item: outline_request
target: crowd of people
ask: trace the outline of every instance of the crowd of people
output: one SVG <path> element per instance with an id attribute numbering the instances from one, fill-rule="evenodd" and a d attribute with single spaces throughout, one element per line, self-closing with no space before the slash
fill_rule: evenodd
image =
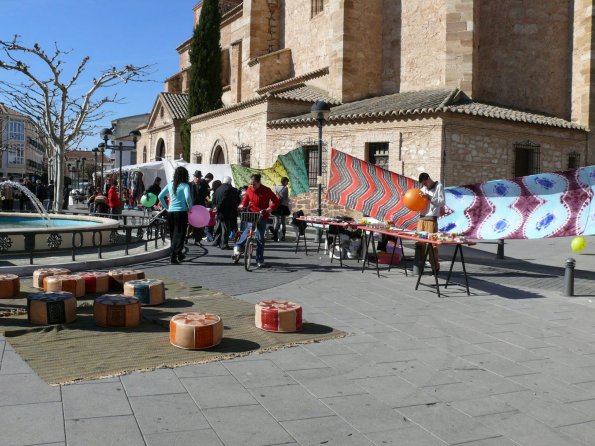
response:
<path id="1" fill-rule="evenodd" d="M 251 176 L 251 184 L 238 189 L 232 185 L 232 177 L 226 176 L 216 181 L 210 172 L 203 176 L 200 170 L 195 171 L 191 181 L 187 169 L 181 166 L 175 170 L 173 180 L 161 189 L 161 179 L 157 178 L 155 182 L 147 191 L 157 195 L 162 208 L 167 210 L 167 218 L 171 240 L 171 264 L 177 264 L 185 260 L 184 245 L 192 239 L 195 245 L 202 245 L 204 241 L 223 250 L 231 250 L 230 237 L 234 243 L 234 255 L 239 255 L 248 233 L 249 226 L 238 227 L 238 218 L 242 210 L 261 213 L 262 217 L 256 225 L 257 239 L 256 261 L 258 267 L 264 267 L 264 248 L 265 234 L 269 217 L 273 215 L 276 221 L 272 228 L 273 240 L 285 239 L 286 224 L 285 219 L 289 214 L 288 178 L 283 178 L 280 185 L 276 186 L 274 192 L 269 188 L 261 184 L 261 177 L 258 173 Z M 211 209 L 211 221 L 203 228 L 196 228 L 188 224 L 188 214 L 196 204 Z M 239 230 L 241 235 L 236 237 Z"/>
<path id="2" fill-rule="evenodd" d="M 35 209 L 27 195 L 21 188 L 5 183 L 0 190 L 1 210 L 5 212 L 12 212 L 10 211 L 23 212 L 34 211 Z M 18 183 L 29 191 L 31 196 L 35 196 L 47 211 L 52 211 L 55 189 L 51 181 L 46 185 L 40 179 L 34 180 L 30 178 L 21 178 L 15 181 L 14 177 L 0 179 L 0 182 L 8 181 Z"/>

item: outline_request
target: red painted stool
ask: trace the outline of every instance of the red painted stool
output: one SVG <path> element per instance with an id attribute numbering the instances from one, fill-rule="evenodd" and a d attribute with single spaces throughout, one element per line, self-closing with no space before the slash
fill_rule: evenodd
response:
<path id="1" fill-rule="evenodd" d="M 85 293 L 105 293 L 109 292 L 110 278 L 108 274 L 103 272 L 84 272 L 76 274 L 82 277 L 85 283 Z"/>
<path id="2" fill-rule="evenodd" d="M 298 304 L 292 302 L 281 300 L 267 300 L 259 302 L 255 306 L 255 323 L 256 327 L 266 331 L 277 332 L 294 332 L 301 331 L 303 327 L 302 322 L 302 307 Z"/>
<path id="3" fill-rule="evenodd" d="M 10 298 L 17 297 L 20 292 L 20 280 L 17 275 L 9 274 L 0 274 L 0 299 L 5 298 Z"/>
<path id="4" fill-rule="evenodd" d="M 184 349 L 206 349 L 217 345 L 221 342 L 223 334 L 223 323 L 220 317 L 214 314 L 206 313 L 189 312 L 176 315 L 170 320 L 170 343 L 176 347 Z"/>

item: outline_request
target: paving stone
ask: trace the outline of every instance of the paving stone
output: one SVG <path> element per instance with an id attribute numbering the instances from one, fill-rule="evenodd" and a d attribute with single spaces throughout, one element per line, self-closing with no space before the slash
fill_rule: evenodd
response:
<path id="1" fill-rule="evenodd" d="M 11 374 L 34 373 L 28 364 L 13 350 L 9 350 L 4 352 L 0 364 L 0 375 Z"/>
<path id="2" fill-rule="evenodd" d="M 567 435 L 555 429 L 551 428 L 527 415 L 517 412 L 505 412 L 507 413 L 494 414 L 477 417 L 479 421 L 504 435 L 513 441 L 521 445 L 558 446 L 577 446 L 577 442 Z"/>
<path id="3" fill-rule="evenodd" d="M 499 395 L 496 398 L 551 427 L 556 427 L 587 422 L 591 421 L 595 421 L 595 413 L 588 414 L 575 410 L 568 405 L 541 398 L 532 391 L 525 391 L 523 392 L 517 392 Z"/>
<path id="4" fill-rule="evenodd" d="M 518 446 L 518 443 L 512 441 L 504 437 L 499 437 L 495 438 L 492 438 L 475 441 L 465 443 L 460 446 Z"/>
<path id="5" fill-rule="evenodd" d="M 280 350 L 265 355 L 266 358 L 271 360 L 277 367 L 284 371 L 307 369 L 324 368 L 328 367 L 327 364 L 302 346 L 298 345 L 293 347 Z"/>
<path id="6" fill-rule="evenodd" d="M 330 355 L 350 355 L 355 352 L 344 344 L 343 339 L 340 340 L 333 340 L 329 341 L 319 342 L 308 344 L 304 344 L 303 348 L 309 351 L 316 356 L 320 357 Z"/>
<path id="7" fill-rule="evenodd" d="M 147 434 L 182 431 L 195 429 L 210 428 L 209 424 L 190 395 L 186 394 L 170 394 L 168 395 L 157 395 L 137 397 L 131 397 L 130 402 L 142 433 Z"/>
<path id="8" fill-rule="evenodd" d="M 568 349 L 563 347 L 554 346 L 552 347 L 547 347 L 531 350 L 544 357 L 538 359 L 553 359 L 565 363 L 572 364 L 577 367 L 595 366 L 595 357 L 580 354 L 573 352 Z"/>
<path id="9" fill-rule="evenodd" d="M 595 399 L 595 388 L 591 390 L 586 390 L 574 385 L 565 383 L 542 373 L 517 376 L 509 378 L 512 380 L 539 394 L 543 394 L 547 398 L 566 403 L 591 399 Z"/>
<path id="10" fill-rule="evenodd" d="M 35 374 L 15 374 L 13 375 L 0 375 L 0 406 L 7 406 L 25 404 L 53 402 L 60 401 L 60 389 L 57 387 L 50 387 Z"/>
<path id="11" fill-rule="evenodd" d="M 494 354 L 487 353 L 485 354 L 465 356 L 465 360 L 477 365 L 499 375 L 506 377 L 535 373 L 535 370 L 530 367 L 531 362 L 521 364 Z"/>
<path id="12" fill-rule="evenodd" d="M 282 426 L 302 445 L 318 445 L 322 444 L 326 446 L 336 445 L 337 446 L 359 446 L 372 445 L 372 443 L 368 440 L 352 426 L 347 423 L 336 416 L 281 422 Z"/>
<path id="13" fill-rule="evenodd" d="M 46 443 L 59 443 L 65 441 L 64 430 L 64 422 L 62 414 L 62 406 L 60 402 L 43 402 L 45 403 L 17 405 L 2 407 L 0 414 L 0 443 L 4 446 L 13 446 L 36 445 Z"/>
<path id="14" fill-rule="evenodd" d="M 180 367 L 174 368 L 174 373 L 180 378 L 202 377 L 213 376 L 220 376 L 229 375 L 230 373 L 219 361 L 202 364 L 196 364 Z"/>
<path id="15" fill-rule="evenodd" d="M 450 444 L 460 443 L 483 439 L 499 437 L 499 433 L 477 421 L 477 419 L 466 415 L 454 408 L 441 403 L 429 406 L 425 405 L 399 408 L 398 411 L 416 423 L 421 425 L 426 429 L 438 437 Z"/>
<path id="16" fill-rule="evenodd" d="M 75 385 L 67 385 L 62 387 L 62 397 L 65 419 L 75 419 L 106 416 L 125 415 L 131 415 L 132 411 L 128 399 L 121 383 L 119 382 L 97 383 L 90 383 Z"/>
<path id="17" fill-rule="evenodd" d="M 464 400 L 454 401 L 450 403 L 453 407 L 466 414 L 473 417 L 492 414 L 517 411 L 517 409 L 509 405 L 495 396 L 485 396 L 487 397 L 473 398 Z"/>
<path id="18" fill-rule="evenodd" d="M 261 358 L 261 360 L 255 361 L 238 361 L 233 363 L 225 364 L 225 366 L 238 381 L 247 388 L 295 384 L 295 381 L 284 371 L 270 360 Z"/>
<path id="19" fill-rule="evenodd" d="M 558 428 L 558 431 L 564 435 L 572 438 L 583 443 L 584 445 L 588 446 L 592 445 L 595 438 L 595 422 L 587 422 Z"/>
<path id="20" fill-rule="evenodd" d="M 549 359 L 544 360 L 536 360 L 522 363 L 536 373 L 540 372 L 549 375 L 567 383 L 578 383 L 589 382 L 595 380 L 595 368 L 591 367 L 577 367 L 571 363 L 564 363 Z"/>
<path id="21" fill-rule="evenodd" d="M 254 397 L 273 417 L 279 421 L 284 421 L 329 416 L 334 414 L 333 410 L 329 409 L 322 401 L 315 397 L 303 387 L 301 385 L 295 384 L 251 389 L 251 392 Z"/>
<path id="22" fill-rule="evenodd" d="M 405 361 L 388 364 L 396 374 L 419 387 L 432 386 L 436 386 L 444 384 L 449 384 L 456 383 L 461 381 L 455 377 L 444 372 L 436 370 L 416 360 L 412 360 L 410 361 Z"/>
<path id="23" fill-rule="evenodd" d="M 321 399 L 326 405 L 353 426 L 360 432 L 364 434 L 408 426 L 410 422 L 401 416 L 388 405 L 382 402 L 368 394 L 361 394 Z"/>
<path id="24" fill-rule="evenodd" d="M 491 335 L 495 338 L 500 341 L 504 341 L 516 346 L 528 349 L 538 349 L 546 347 L 553 347 L 546 339 L 533 338 L 516 332 L 506 332 Z"/>
<path id="25" fill-rule="evenodd" d="M 341 372 L 331 368 L 319 369 L 299 370 L 288 372 L 294 380 L 298 382 L 314 395 L 319 398 L 323 398 L 365 393 L 365 390 L 359 385 L 358 380 L 349 380 L 343 377 Z"/>
<path id="26" fill-rule="evenodd" d="M 383 446 L 388 446 L 392 445 L 397 446 L 444 446 L 446 443 L 419 426 L 413 424 L 413 425 L 399 429 L 379 432 L 375 432 L 366 434 L 366 437 L 376 445 Z"/>
<path id="27" fill-rule="evenodd" d="M 377 342 L 370 344 L 354 344 L 349 347 L 370 360 L 377 364 L 390 363 L 412 359 L 412 354 L 408 353 L 408 351 L 396 350 L 391 347 L 377 341 Z"/>
<path id="28" fill-rule="evenodd" d="M 227 407 L 206 409 L 204 413 L 210 424 L 226 446 L 273 445 L 295 442 L 295 440 L 263 407 L 258 405 L 248 407 L 244 406 L 234 407 Z M 233 425 L 233 429 L 229 428 Z"/>
<path id="29" fill-rule="evenodd" d="M 208 429 L 194 430 L 178 432 L 170 432 L 144 435 L 147 446 L 180 446 L 184 445 L 201 446 L 224 446 L 215 432 L 210 428 Z"/>
<path id="30" fill-rule="evenodd" d="M 420 389 L 398 376 L 385 376 L 381 377 L 377 377 L 353 380 L 355 383 L 366 391 L 393 408 L 411 406 L 425 404 L 434 404 L 440 401 L 435 395 L 425 389 Z"/>
<path id="31" fill-rule="evenodd" d="M 497 342 L 480 344 L 483 349 L 484 349 L 513 361 L 521 362 L 542 359 L 547 359 L 547 353 L 542 351 L 545 349 L 530 350 L 520 347 L 514 346 L 508 343 L 499 341 Z M 477 353 L 487 353 L 485 351 Z M 469 353 L 472 354 L 478 354 L 476 353 Z"/>
<path id="32" fill-rule="evenodd" d="M 121 382 L 123 383 L 126 393 L 129 397 L 151 395 L 178 393 L 185 393 L 186 391 L 175 373 L 172 369 L 158 369 L 149 373 L 145 372 L 135 372 L 121 377 Z"/>
<path id="33" fill-rule="evenodd" d="M 257 404 L 257 402 L 245 388 L 232 376 L 215 376 L 213 377 L 187 378 L 182 378 L 182 383 L 201 409 L 232 406 L 249 405 Z"/>
<path id="34" fill-rule="evenodd" d="M 395 373 L 391 366 L 395 363 L 389 363 L 377 364 L 360 354 L 356 353 L 348 355 L 328 355 L 321 358 L 326 364 L 336 370 L 344 379 L 353 379 L 366 378 L 380 376 L 394 375 Z"/>
<path id="35" fill-rule="evenodd" d="M 115 416 L 113 417 L 107 417 L 67 420 L 65 421 L 66 437 L 68 446 L 96 446 L 115 445 L 138 446 L 146 446 L 134 416 Z"/>
<path id="36" fill-rule="evenodd" d="M 456 378 L 461 382 L 468 384 L 476 384 L 484 387 L 488 389 L 489 394 L 499 394 L 526 390 L 526 388 L 511 380 L 498 375 L 480 367 L 457 367 L 447 370 L 449 374 Z"/>
<path id="37" fill-rule="evenodd" d="M 430 345 L 454 355 L 461 356 L 487 353 L 483 346 L 486 344 L 475 345 L 463 340 L 451 336 L 444 338 L 437 338 L 427 339 L 426 342 Z"/>

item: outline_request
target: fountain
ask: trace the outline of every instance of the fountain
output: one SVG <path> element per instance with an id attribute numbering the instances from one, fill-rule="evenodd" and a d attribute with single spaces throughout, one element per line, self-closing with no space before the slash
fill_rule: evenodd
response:
<path id="1" fill-rule="evenodd" d="M 46 226 L 51 225 L 51 220 L 49 216 L 42 203 L 38 199 L 27 187 L 20 183 L 12 181 L 0 181 L 0 192 L 4 187 L 4 186 L 8 185 L 24 193 L 33 205 L 38 214 L 46 221 Z"/>

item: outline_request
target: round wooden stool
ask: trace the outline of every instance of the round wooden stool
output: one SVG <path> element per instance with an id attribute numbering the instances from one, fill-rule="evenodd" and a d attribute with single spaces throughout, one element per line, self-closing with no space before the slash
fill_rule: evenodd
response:
<path id="1" fill-rule="evenodd" d="M 32 286 L 36 288 L 43 289 L 43 281 L 45 277 L 56 275 L 66 275 L 71 273 L 71 271 L 67 269 L 63 268 L 47 268 L 45 269 L 39 269 L 34 271 L 33 275 Z"/>
<path id="2" fill-rule="evenodd" d="M 77 302 L 75 297 L 72 293 L 66 292 L 47 292 L 30 294 L 27 299 L 28 321 L 34 324 L 45 325 L 67 323 L 73 322 L 76 318 Z"/>
<path id="3" fill-rule="evenodd" d="M 43 284 L 44 286 L 44 291 L 49 292 L 56 292 L 63 291 L 72 293 L 77 298 L 85 296 L 85 282 L 81 276 L 77 275 L 55 275 L 44 278 Z"/>
<path id="4" fill-rule="evenodd" d="M 281 300 L 267 300 L 259 302 L 255 306 L 255 323 L 256 327 L 266 331 L 277 332 L 296 332 L 302 330 L 302 307 L 298 304 L 292 302 Z"/>
<path id="5" fill-rule="evenodd" d="M 165 287 L 163 281 L 156 279 L 142 279 L 138 280 L 133 280 L 125 282 L 124 287 L 124 295 L 129 296 L 133 296 L 139 299 L 142 305 L 147 305 L 147 306 L 164 304 L 165 298 Z"/>
<path id="6" fill-rule="evenodd" d="M 144 271 L 138 270 L 112 270 L 107 273 L 110 277 L 110 290 L 115 291 L 123 291 L 123 287 L 125 282 L 132 280 L 144 279 L 145 275 Z"/>
<path id="7" fill-rule="evenodd" d="M 20 292 L 20 280 L 17 275 L 9 274 L 0 274 L 0 299 L 5 298 L 10 298 L 17 297 Z"/>
<path id="8" fill-rule="evenodd" d="M 101 272 L 92 272 L 84 272 L 76 274 L 82 277 L 85 283 L 85 293 L 105 293 L 109 292 L 110 277 L 107 273 Z"/>
<path id="9" fill-rule="evenodd" d="M 173 346 L 184 349 L 206 349 L 217 345 L 221 342 L 223 334 L 223 323 L 221 319 L 218 315 L 207 313 L 190 312 L 174 315 L 170 321 L 170 342 Z"/>
<path id="10" fill-rule="evenodd" d="M 97 325 L 103 327 L 120 327 L 131 328 L 139 325 L 141 309 L 139 300 L 133 297 L 116 294 L 105 294 L 95 299 L 94 306 L 94 320 Z"/>

